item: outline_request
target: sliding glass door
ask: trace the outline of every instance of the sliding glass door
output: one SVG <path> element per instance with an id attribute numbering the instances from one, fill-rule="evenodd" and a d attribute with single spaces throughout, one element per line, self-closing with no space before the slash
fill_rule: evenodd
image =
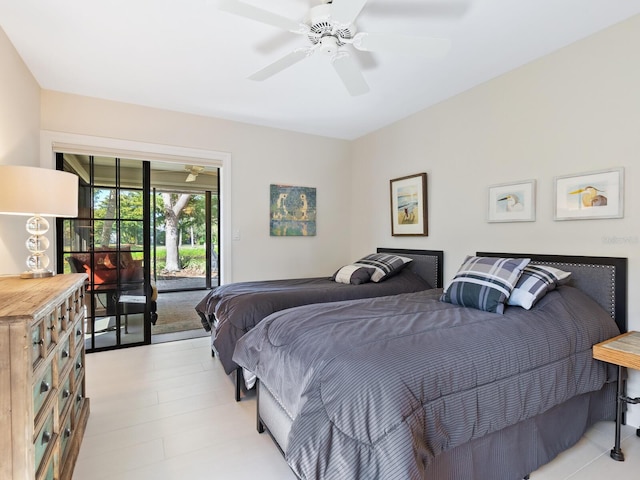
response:
<path id="1" fill-rule="evenodd" d="M 57 168 L 79 175 L 79 214 L 78 218 L 60 220 L 58 226 L 58 269 L 61 273 L 76 272 L 88 274 L 87 292 L 86 351 L 96 351 L 150 343 L 151 335 L 149 319 L 154 306 L 149 268 L 150 260 L 150 162 L 117 158 L 67 154 L 58 153 L 57 158 Z"/>
<path id="2" fill-rule="evenodd" d="M 58 153 L 56 168 L 74 173 L 79 176 L 79 216 L 75 219 L 57 219 L 57 263 L 59 273 L 81 272 L 88 274 L 87 301 L 86 350 L 90 352 L 152 343 L 151 334 L 196 329 L 201 330 L 200 319 L 186 322 L 180 309 L 194 313 L 193 304 L 176 307 L 176 303 L 194 301 L 183 299 L 178 292 L 209 289 L 219 285 L 219 171 L 218 167 L 134 160 L 116 157 Z"/>

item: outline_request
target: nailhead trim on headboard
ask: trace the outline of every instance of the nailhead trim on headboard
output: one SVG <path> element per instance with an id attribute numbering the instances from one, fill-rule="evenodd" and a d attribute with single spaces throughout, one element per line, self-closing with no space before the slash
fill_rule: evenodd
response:
<path id="1" fill-rule="evenodd" d="M 602 265 L 579 263 L 557 262 L 545 262 L 532 260 L 531 264 L 540 264 L 552 266 L 561 269 L 571 269 L 572 267 L 589 268 L 595 268 L 597 269 L 602 268 L 607 269 L 610 273 L 609 296 L 609 305 L 608 312 L 615 321 L 616 315 L 616 305 L 615 298 L 616 300 L 615 289 L 616 288 L 615 275 L 616 270 L 614 265 Z"/>

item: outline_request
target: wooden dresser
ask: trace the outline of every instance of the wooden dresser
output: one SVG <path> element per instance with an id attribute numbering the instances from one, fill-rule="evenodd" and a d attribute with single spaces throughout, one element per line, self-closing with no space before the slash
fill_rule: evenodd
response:
<path id="1" fill-rule="evenodd" d="M 22 279 L 12 276 L 0 276 L 0 479 L 29 480 L 67 480 L 71 478 L 89 414 L 89 399 L 85 397 L 85 379 L 84 322 L 85 318 L 84 291 L 85 274 L 69 274 L 40 279 Z"/>

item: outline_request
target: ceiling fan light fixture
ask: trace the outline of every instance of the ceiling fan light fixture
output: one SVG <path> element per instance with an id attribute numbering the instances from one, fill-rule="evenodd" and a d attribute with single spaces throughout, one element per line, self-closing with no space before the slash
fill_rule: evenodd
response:
<path id="1" fill-rule="evenodd" d="M 339 43 L 337 38 L 332 36 L 326 36 L 321 39 L 321 45 L 320 50 L 325 54 L 331 56 L 335 55 L 338 51 Z"/>
<path id="2" fill-rule="evenodd" d="M 200 166 L 185 165 L 184 169 L 189 173 L 186 179 L 185 178 L 185 182 L 192 182 L 196 181 L 198 175 L 204 171 L 206 167 Z"/>

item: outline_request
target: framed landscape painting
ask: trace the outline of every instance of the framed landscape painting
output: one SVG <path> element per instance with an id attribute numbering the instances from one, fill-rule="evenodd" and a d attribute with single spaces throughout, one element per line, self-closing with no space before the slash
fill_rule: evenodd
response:
<path id="1" fill-rule="evenodd" d="M 427 173 L 422 173 L 390 180 L 391 208 L 391 227 L 393 236 L 428 236 L 427 201 Z"/>
<path id="2" fill-rule="evenodd" d="M 270 185 L 270 236 L 316 236 L 316 188 L 295 186 L 277 185 Z"/>

